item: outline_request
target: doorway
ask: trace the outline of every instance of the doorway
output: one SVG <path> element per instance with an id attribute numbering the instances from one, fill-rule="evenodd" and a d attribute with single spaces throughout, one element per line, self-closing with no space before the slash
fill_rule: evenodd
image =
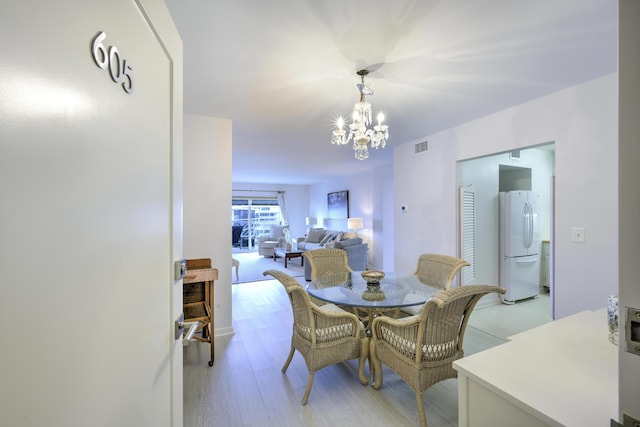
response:
<path id="1" fill-rule="evenodd" d="M 473 240 L 475 259 L 474 283 L 499 283 L 499 191 L 518 189 L 532 190 L 541 195 L 538 218 L 541 242 L 548 242 L 550 252 L 553 253 L 552 227 L 553 219 L 552 209 L 553 203 L 553 194 L 552 181 L 555 174 L 555 144 L 553 142 L 514 151 L 504 152 L 458 162 L 458 187 L 473 188 L 475 200 L 475 207 L 472 213 L 476 232 Z M 546 273 L 541 269 L 540 275 L 540 293 L 550 294 L 549 313 L 553 305 L 553 265 L 549 262 Z M 548 276 L 549 287 L 545 286 L 545 281 Z M 465 214 L 461 211 L 461 224 Z M 464 247 L 460 247 L 462 253 L 466 252 Z"/>

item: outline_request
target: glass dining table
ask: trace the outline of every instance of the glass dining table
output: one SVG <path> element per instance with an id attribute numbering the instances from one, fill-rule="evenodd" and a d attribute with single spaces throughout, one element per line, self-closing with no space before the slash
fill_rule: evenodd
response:
<path id="1" fill-rule="evenodd" d="M 351 308 L 363 321 L 367 334 L 370 334 L 370 327 L 374 317 L 381 314 L 390 313 L 403 307 L 422 305 L 432 296 L 443 289 L 435 284 L 429 283 L 424 279 L 411 274 L 404 274 L 386 273 L 377 286 L 368 284 L 359 271 L 328 274 L 308 283 L 306 288 L 309 295 L 319 300 L 335 304 L 344 308 Z"/>

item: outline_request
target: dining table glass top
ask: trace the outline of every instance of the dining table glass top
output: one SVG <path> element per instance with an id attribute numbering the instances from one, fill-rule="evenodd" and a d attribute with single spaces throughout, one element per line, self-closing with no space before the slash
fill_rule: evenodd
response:
<path id="1" fill-rule="evenodd" d="M 443 289 L 428 282 L 424 279 L 410 274 L 397 275 L 391 272 L 385 274 L 378 285 L 369 285 L 359 271 L 326 275 L 308 283 L 306 287 L 308 294 L 320 300 L 340 305 L 364 308 L 397 308 L 424 304 L 431 297 Z"/>

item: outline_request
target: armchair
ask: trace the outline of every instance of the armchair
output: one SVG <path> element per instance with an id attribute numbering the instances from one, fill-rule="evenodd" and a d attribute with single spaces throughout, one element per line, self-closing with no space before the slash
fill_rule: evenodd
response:
<path id="1" fill-rule="evenodd" d="M 462 268 L 470 265 L 467 261 L 452 256 L 439 254 L 422 254 L 419 258 L 416 270 L 414 274 L 421 282 L 427 286 L 443 289 L 445 290 L 450 288 L 455 277 Z M 420 313 L 422 306 L 402 307 L 402 311 L 409 315 L 415 315 Z"/>
<path id="2" fill-rule="evenodd" d="M 266 257 L 273 257 L 274 253 L 274 249 L 278 247 L 284 247 L 286 243 L 286 238 L 285 231 L 286 229 L 288 234 L 288 225 L 272 225 L 269 235 L 263 236 L 258 237 L 258 243 L 257 243 L 259 255 Z"/>
<path id="3" fill-rule="evenodd" d="M 281 371 L 286 372 L 296 350 L 303 356 L 308 370 L 308 379 L 301 405 L 306 405 L 311 389 L 315 372 L 330 365 L 353 359 L 359 359 L 358 375 L 362 384 L 366 385 L 368 381 L 364 373 L 364 364 L 368 356 L 369 340 L 364 331 L 364 326 L 356 316 L 343 310 L 332 304 L 328 304 L 321 307 L 313 303 L 306 291 L 296 279 L 278 270 L 267 270 L 263 274 L 272 276 L 282 284 L 288 294 L 293 313 L 293 322 L 291 348 L 287 359 Z"/>
<path id="4" fill-rule="evenodd" d="M 470 315 L 476 304 L 484 295 L 494 292 L 503 294 L 505 290 L 497 286 L 485 285 L 467 285 L 441 291 L 426 302 L 422 311 L 419 315 L 398 319 L 394 319 L 384 316 L 374 319 L 372 325 L 372 337 L 370 343 L 370 355 L 374 370 L 375 380 L 372 385 L 377 391 L 382 386 L 383 378 L 381 365 L 385 364 L 395 372 L 415 392 L 421 426 L 426 427 L 426 417 L 422 395 L 424 391 L 436 383 L 451 378 L 457 378 L 457 372 L 452 367 L 452 362 L 463 357 L 463 339 Z"/>

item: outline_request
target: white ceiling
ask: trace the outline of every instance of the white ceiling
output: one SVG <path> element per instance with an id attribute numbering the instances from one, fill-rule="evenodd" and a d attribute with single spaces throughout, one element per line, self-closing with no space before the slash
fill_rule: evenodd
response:
<path id="1" fill-rule="evenodd" d="M 424 139 L 427 135 L 604 75 L 617 70 L 617 1 L 607 0 L 166 0 L 184 44 L 184 113 L 233 119 L 233 182 L 312 184 L 331 177 L 349 175 L 392 160 L 393 145 Z M 387 149 L 371 150 L 369 160 L 355 160 L 351 145 L 337 146 L 329 144 L 333 123 L 338 114 L 347 118 L 359 96 L 356 71 L 365 67 L 371 71 L 365 82 L 376 94 L 367 98 L 376 113 L 383 108 L 391 131 Z"/>

